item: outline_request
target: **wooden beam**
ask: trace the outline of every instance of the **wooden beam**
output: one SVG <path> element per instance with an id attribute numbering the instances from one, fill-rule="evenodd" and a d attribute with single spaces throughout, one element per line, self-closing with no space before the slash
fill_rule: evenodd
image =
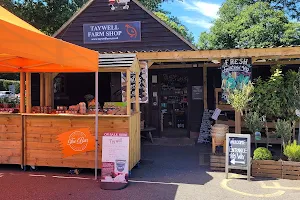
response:
<path id="1" fill-rule="evenodd" d="M 280 61 L 275 61 L 259 62 L 255 62 L 254 61 L 253 66 L 257 65 L 255 66 L 267 66 L 279 64 L 284 65 L 298 65 L 300 64 L 300 60 L 293 60 L 289 61 L 279 60 Z"/>
<path id="2" fill-rule="evenodd" d="M 135 75 L 135 111 L 138 112 L 140 111 L 139 96 L 139 85 L 140 87 L 139 82 L 139 72 L 136 72 Z"/>
<path id="3" fill-rule="evenodd" d="M 149 68 L 156 62 L 150 61 L 148 61 L 147 66 L 148 64 L 148 68 Z"/>
<path id="4" fill-rule="evenodd" d="M 99 67 L 99 72 L 126 72 L 128 68 L 129 67 L 108 67 L 110 68 L 106 67 Z"/>
<path id="5" fill-rule="evenodd" d="M 127 69 L 126 74 L 126 94 L 127 110 L 127 115 L 131 115 L 131 90 L 130 85 L 131 87 L 131 81 L 130 83 L 131 78 L 130 76 L 131 74 L 129 70 L 130 69 Z"/>
<path id="6" fill-rule="evenodd" d="M 20 113 L 25 113 L 25 74 L 26 73 L 22 72 L 20 74 Z"/>
<path id="7" fill-rule="evenodd" d="M 300 47 L 283 47 L 279 48 L 267 48 L 245 49 L 241 49 L 219 50 L 210 50 L 188 51 L 164 52 L 143 52 L 137 53 L 138 60 L 150 60 L 154 62 L 158 60 L 162 60 L 166 62 L 166 61 L 171 60 L 179 62 L 180 61 L 191 60 L 195 60 L 199 61 L 205 59 L 219 58 L 220 59 L 226 58 L 243 57 L 257 57 L 274 58 L 278 58 L 285 57 L 283 58 L 295 57 L 300 56 Z"/>
<path id="8" fill-rule="evenodd" d="M 44 73 L 40 73 L 40 106 L 45 106 L 45 82 Z"/>
<path id="9" fill-rule="evenodd" d="M 203 70 L 203 87 L 204 103 L 204 109 L 208 109 L 207 96 L 207 67 L 208 66 L 204 65 Z"/>
<path id="10" fill-rule="evenodd" d="M 31 73 L 27 72 L 26 75 L 26 113 L 31 113 L 32 106 L 31 97 Z"/>
<path id="11" fill-rule="evenodd" d="M 49 73 L 46 73 L 45 76 L 45 106 L 51 106 L 51 90 L 50 92 L 51 88 L 50 83 L 50 78 L 51 78 Z"/>
<path id="12" fill-rule="evenodd" d="M 161 64 L 157 65 L 153 65 L 152 64 L 151 69 L 168 69 L 185 68 L 193 68 L 193 64 Z M 214 67 L 216 68 L 221 67 L 221 64 L 207 63 L 205 63 L 206 67 L 212 68 Z M 197 64 L 197 67 L 204 67 L 204 63 L 194 63 Z"/>

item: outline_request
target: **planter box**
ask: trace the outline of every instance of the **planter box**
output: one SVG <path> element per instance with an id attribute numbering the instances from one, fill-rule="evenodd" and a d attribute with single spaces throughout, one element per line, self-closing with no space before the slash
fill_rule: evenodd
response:
<path id="1" fill-rule="evenodd" d="M 225 155 L 216 155 L 212 154 L 210 158 L 210 169 L 213 171 L 220 171 L 225 172 Z"/>
<path id="2" fill-rule="evenodd" d="M 252 163 L 252 176 L 257 177 L 261 177 L 278 178 L 282 178 L 282 161 L 264 160 L 253 160 Z"/>
<path id="3" fill-rule="evenodd" d="M 282 177 L 283 179 L 300 180 L 300 162 L 295 162 L 285 161 L 283 162 L 282 163 Z"/>

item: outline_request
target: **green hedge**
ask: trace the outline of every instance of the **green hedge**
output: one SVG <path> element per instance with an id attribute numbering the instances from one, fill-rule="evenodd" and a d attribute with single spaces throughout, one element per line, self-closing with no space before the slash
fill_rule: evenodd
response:
<path id="1" fill-rule="evenodd" d="M 20 82 L 18 81 L 8 80 L 0 79 L 0 91 L 8 91 L 9 89 L 9 85 L 15 85 L 15 92 L 17 95 L 20 91 Z"/>

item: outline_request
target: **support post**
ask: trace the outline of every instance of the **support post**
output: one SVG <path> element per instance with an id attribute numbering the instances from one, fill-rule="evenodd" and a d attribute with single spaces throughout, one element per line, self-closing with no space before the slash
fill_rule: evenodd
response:
<path id="1" fill-rule="evenodd" d="M 130 85 L 131 87 L 131 77 L 130 77 L 131 75 L 130 70 L 127 69 L 126 72 L 126 94 L 127 110 L 127 115 L 131 115 L 131 93 L 130 95 L 131 90 Z"/>
<path id="2" fill-rule="evenodd" d="M 95 75 L 95 100 L 96 106 L 95 104 L 96 109 L 95 122 L 95 180 L 97 180 L 98 172 L 98 105 L 99 107 L 98 102 L 99 104 L 98 99 L 98 72 L 96 72 Z"/>
<path id="3" fill-rule="evenodd" d="M 235 133 L 237 134 L 241 134 L 241 113 L 239 111 L 235 111 Z"/>
<path id="4" fill-rule="evenodd" d="M 40 106 L 45 106 L 45 84 L 44 73 L 40 73 Z"/>
<path id="5" fill-rule="evenodd" d="M 203 69 L 203 86 L 204 102 L 204 109 L 208 109 L 207 98 L 207 66 L 208 65 L 204 64 Z"/>
<path id="6" fill-rule="evenodd" d="M 20 74 L 20 113 L 25 113 L 25 74 L 26 73 L 22 72 Z"/>
<path id="7" fill-rule="evenodd" d="M 31 101 L 31 73 L 27 72 L 26 75 L 26 113 L 31 113 L 32 104 Z"/>
<path id="8" fill-rule="evenodd" d="M 49 73 L 45 74 L 45 106 L 51 106 L 52 103 L 51 98 L 51 88 L 50 83 L 51 83 L 50 81 L 51 77 Z"/>
<path id="9" fill-rule="evenodd" d="M 139 112 L 140 110 L 139 94 L 139 85 L 140 87 L 139 82 L 139 72 L 136 72 L 135 75 L 135 112 Z"/>

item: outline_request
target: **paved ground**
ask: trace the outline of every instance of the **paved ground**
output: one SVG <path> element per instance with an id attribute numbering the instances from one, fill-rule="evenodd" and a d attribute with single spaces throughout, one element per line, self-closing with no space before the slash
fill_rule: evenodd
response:
<path id="1" fill-rule="evenodd" d="M 20 199 L 24 200 L 28 199 L 33 200 L 51 200 L 70 199 L 74 200 L 81 199 L 96 200 L 100 199 L 111 200 L 128 200 L 183 200 L 188 199 L 215 200 L 266 199 L 299 199 L 300 195 L 300 181 L 276 180 L 253 180 L 250 182 L 246 181 L 242 176 L 231 175 L 232 179 L 224 180 L 224 173 L 209 172 L 208 168 L 199 166 L 199 148 L 191 146 L 181 147 L 176 147 L 152 146 L 143 146 L 143 158 L 140 168 L 133 170 L 130 184 L 126 189 L 118 191 L 105 191 L 100 189 L 99 182 L 93 180 L 93 175 L 92 171 L 85 171 L 79 175 L 67 175 L 67 169 L 40 168 L 36 173 L 28 171 L 24 172 L 15 167 L 8 167 L 0 166 L 0 200 Z"/>

